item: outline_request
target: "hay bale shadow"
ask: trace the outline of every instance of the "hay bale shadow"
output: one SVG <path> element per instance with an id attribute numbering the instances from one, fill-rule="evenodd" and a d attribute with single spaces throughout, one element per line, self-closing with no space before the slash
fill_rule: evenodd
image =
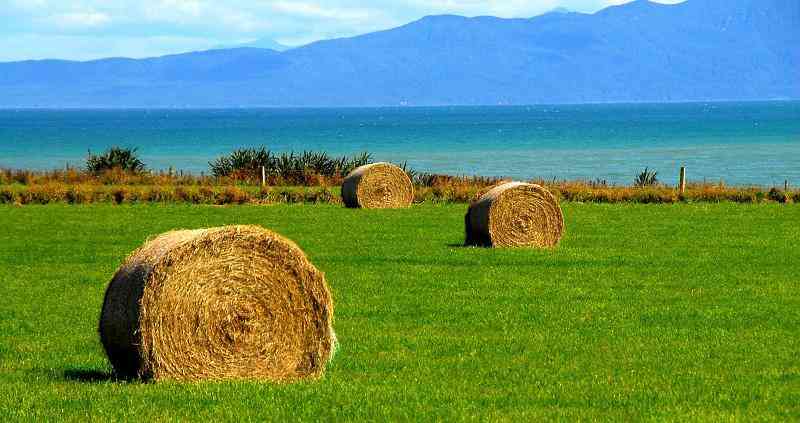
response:
<path id="1" fill-rule="evenodd" d="M 469 245 L 463 242 L 459 243 L 449 243 L 445 245 L 449 248 L 455 248 L 474 249 L 476 248 L 481 249 L 485 249 L 489 247 L 482 245 Z"/>
<path id="2" fill-rule="evenodd" d="M 111 381 L 116 381 L 120 380 L 112 373 L 107 371 L 79 369 L 68 369 L 64 371 L 63 376 L 65 380 L 86 383 L 101 383 Z"/>

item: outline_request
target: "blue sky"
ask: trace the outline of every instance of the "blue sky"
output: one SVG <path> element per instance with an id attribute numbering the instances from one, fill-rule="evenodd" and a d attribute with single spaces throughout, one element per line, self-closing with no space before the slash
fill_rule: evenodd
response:
<path id="1" fill-rule="evenodd" d="M 489 15 L 505 17 L 531 17 L 559 7 L 585 12 L 591 12 L 628 0 L 331 0 L 0 0 L 0 61 L 52 58 L 83 60 L 112 56 L 145 57 L 203 49 L 246 42 L 261 38 L 270 38 L 288 45 L 299 45 L 321 39 L 349 36 L 398 26 L 430 14 Z M 676 3 L 680 0 L 659 0 L 665 3 Z"/>

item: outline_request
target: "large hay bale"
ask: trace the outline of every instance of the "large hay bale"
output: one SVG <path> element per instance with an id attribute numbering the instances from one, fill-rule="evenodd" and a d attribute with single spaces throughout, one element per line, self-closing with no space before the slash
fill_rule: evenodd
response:
<path id="1" fill-rule="evenodd" d="M 117 374 L 123 378 L 164 379 L 188 381 L 206 379 L 263 379 L 278 382 L 320 377 L 332 355 L 336 340 L 332 329 L 333 303 L 323 274 L 315 268 L 297 245 L 277 234 L 256 226 L 231 226 L 219 228 L 169 232 L 150 241 L 133 253 L 119 269 L 107 288 L 99 326 L 101 341 Z"/>
<path id="2" fill-rule="evenodd" d="M 558 244 L 562 236 L 564 227 L 562 212 L 555 197 L 547 190 L 539 185 L 516 182 L 511 182 L 494 187 L 471 204 L 465 217 L 466 235 L 465 245 L 505 247 L 552 247 Z"/>
<path id="3" fill-rule="evenodd" d="M 474 196 L 470 200 L 470 204 L 476 203 L 489 191 L 499 186 L 512 182 L 512 179 L 501 179 L 496 182 L 490 185 L 478 189 Z"/>
<path id="4" fill-rule="evenodd" d="M 352 208 L 402 208 L 409 207 L 413 200 L 413 185 L 409 177 L 400 167 L 387 163 L 377 163 L 359 167 L 350 173 L 345 179 L 342 186 L 342 196 L 345 206 Z"/>

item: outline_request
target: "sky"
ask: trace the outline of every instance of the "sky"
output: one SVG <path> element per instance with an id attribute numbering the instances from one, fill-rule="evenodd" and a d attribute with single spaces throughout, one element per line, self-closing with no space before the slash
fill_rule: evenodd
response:
<path id="1" fill-rule="evenodd" d="M 427 15 L 440 14 L 455 14 L 467 16 L 532 17 L 560 7 L 582 12 L 592 12 L 629 0 L 220 0 L 0 0 L 0 61 L 11 61 L 49 58 L 85 60 L 107 57 L 149 57 L 239 44 L 266 37 L 292 47 L 323 39 L 352 36 L 402 25 Z M 659 0 L 664 3 L 677 3 L 681 0 Z"/>

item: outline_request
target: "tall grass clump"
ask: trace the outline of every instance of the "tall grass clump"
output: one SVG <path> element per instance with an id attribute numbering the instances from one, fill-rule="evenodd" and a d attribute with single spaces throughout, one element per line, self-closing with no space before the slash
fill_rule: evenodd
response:
<path id="1" fill-rule="evenodd" d="M 118 170 L 127 173 L 132 173 L 137 174 L 145 171 L 146 167 L 142 161 L 138 156 L 136 148 L 130 148 L 112 147 L 104 152 L 96 155 L 90 153 L 86 161 L 86 168 L 87 172 L 97 175 L 106 172 Z"/>
<path id="2" fill-rule="evenodd" d="M 634 186 L 639 187 L 647 187 L 654 186 L 658 184 L 657 171 L 646 168 L 639 174 L 638 174 L 634 180 Z"/>
<path id="3" fill-rule="evenodd" d="M 212 174 L 217 177 L 228 177 L 238 179 L 254 178 L 259 177 L 262 167 L 271 169 L 276 159 L 271 152 L 262 147 L 259 149 L 239 149 L 235 150 L 227 156 L 223 156 L 209 163 L 209 166 Z"/>
<path id="4" fill-rule="evenodd" d="M 331 157 L 325 152 L 304 151 L 300 153 L 291 152 L 276 154 L 265 148 L 238 149 L 209 163 L 212 175 L 219 178 L 225 177 L 238 181 L 250 182 L 260 180 L 263 167 L 271 185 L 282 184 L 307 185 L 314 185 L 325 182 L 339 183 L 341 179 L 354 169 L 363 165 L 372 163 L 372 156 L 367 152 L 351 157 Z M 320 181 L 321 177 L 330 181 Z"/>

